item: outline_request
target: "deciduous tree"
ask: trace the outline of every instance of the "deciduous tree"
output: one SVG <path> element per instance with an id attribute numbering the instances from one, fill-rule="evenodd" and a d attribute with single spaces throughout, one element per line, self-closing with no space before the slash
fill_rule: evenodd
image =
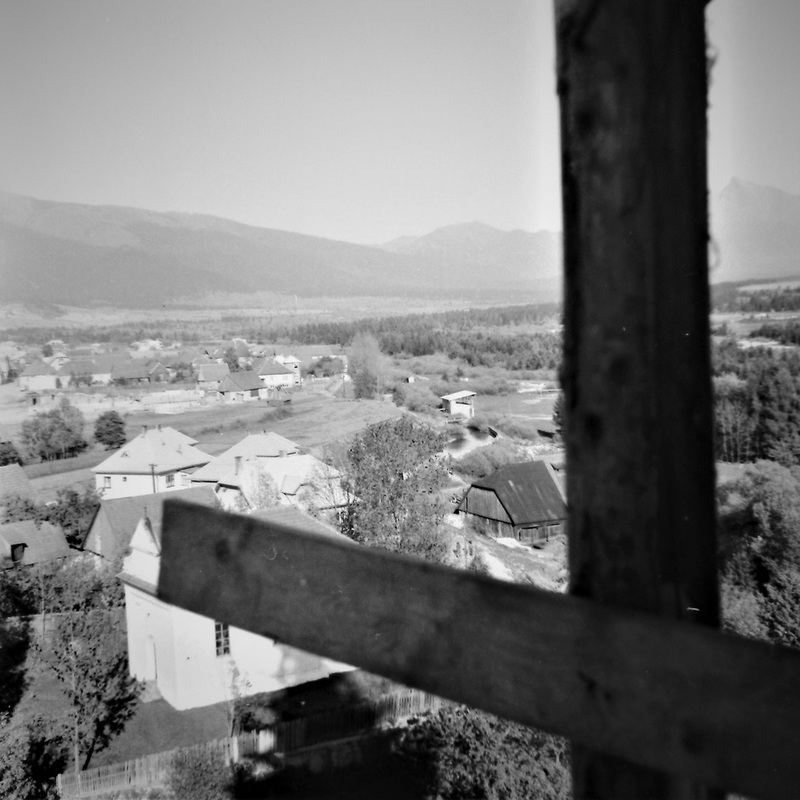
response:
<path id="1" fill-rule="evenodd" d="M 383 422 L 369 427 L 356 437 L 341 465 L 345 492 L 350 499 L 342 518 L 342 531 L 358 541 L 386 549 L 413 554 L 436 560 L 445 560 L 448 548 L 440 527 L 446 510 L 440 491 L 446 486 L 448 474 L 442 453 L 446 438 L 408 415 L 399 419 Z"/>
<path id="2" fill-rule="evenodd" d="M 0 444 L 0 466 L 3 466 L 16 463 L 17 464 L 22 464 L 22 459 L 17 449 L 11 441 L 2 441 Z"/>
<path id="3" fill-rule="evenodd" d="M 379 343 L 373 334 L 366 332 L 357 332 L 353 338 L 348 352 L 349 372 L 352 379 L 356 398 L 372 398 L 382 386 L 384 357 L 381 351 Z"/>
<path id="4" fill-rule="evenodd" d="M 48 665 L 61 684 L 71 707 L 70 731 L 75 761 L 83 770 L 88 767 L 94 754 L 108 746 L 112 739 L 122 731 L 126 722 L 133 715 L 140 687 L 137 681 L 129 676 L 126 639 L 117 616 L 104 609 L 96 609 L 88 612 L 66 613 L 60 619 L 46 655 Z"/>
<path id="5" fill-rule="evenodd" d="M 122 446 L 126 440 L 124 419 L 115 411 L 111 410 L 100 415 L 95 422 L 94 433 L 94 437 L 97 442 L 105 446 L 106 449 L 116 449 Z"/>
<path id="6" fill-rule="evenodd" d="M 401 736 L 398 754 L 410 761 L 422 781 L 424 796 L 433 800 L 460 800 L 464 798 L 480 798 L 484 800 L 567 800 L 571 794 L 567 752 L 564 741 L 524 726 L 463 706 L 453 706 L 411 724 Z"/>

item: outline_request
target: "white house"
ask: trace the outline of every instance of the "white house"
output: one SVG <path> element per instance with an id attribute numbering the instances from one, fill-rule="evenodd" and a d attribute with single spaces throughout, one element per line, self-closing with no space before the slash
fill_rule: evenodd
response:
<path id="1" fill-rule="evenodd" d="M 339 473 L 312 455 L 302 453 L 295 443 L 273 432 L 264 432 L 249 435 L 193 474 L 191 478 L 193 485 L 212 484 L 222 507 L 226 510 L 246 509 L 254 506 L 251 496 L 254 475 L 267 475 L 279 493 L 281 503 L 298 505 L 307 510 L 332 508 L 345 504 Z"/>
<path id="2" fill-rule="evenodd" d="M 18 385 L 21 390 L 34 392 L 43 391 L 53 391 L 60 387 L 60 381 L 54 369 L 43 361 L 37 360 L 26 366 L 18 378 Z"/>
<path id="3" fill-rule="evenodd" d="M 197 441 L 170 427 L 159 425 L 153 429 L 143 428 L 143 432 L 92 469 L 95 474 L 96 491 L 105 499 L 142 495 L 190 487 L 190 473 L 210 462 L 212 457 L 195 447 Z"/>
<path id="4" fill-rule="evenodd" d="M 292 355 L 285 356 L 281 355 L 274 356 L 274 361 L 279 364 L 292 371 L 294 378 L 294 382 L 296 385 L 302 382 L 300 366 L 301 368 L 301 363 L 299 359 Z"/>
<path id="5" fill-rule="evenodd" d="M 145 516 L 135 530 L 120 578 L 124 583 L 130 674 L 139 680 L 154 683 L 166 701 L 179 710 L 209 705 L 256 693 L 276 691 L 353 669 L 347 665 L 313 655 L 168 604 L 155 597 L 160 565 L 161 527 Z M 258 513 L 259 518 L 296 528 L 315 535 L 350 540 L 292 507 L 282 507 Z"/>
<path id="6" fill-rule="evenodd" d="M 299 381 L 299 363 L 297 376 L 294 369 L 277 362 L 277 360 L 266 358 L 255 370 L 262 382 L 264 386 L 269 388 L 290 387 Z"/>

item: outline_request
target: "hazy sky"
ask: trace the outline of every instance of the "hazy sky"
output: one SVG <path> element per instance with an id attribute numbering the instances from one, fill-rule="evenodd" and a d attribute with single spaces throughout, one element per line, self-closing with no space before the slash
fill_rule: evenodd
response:
<path id="1" fill-rule="evenodd" d="M 560 228 L 552 0 L 68 0 L 0 0 L 0 189 L 47 199 L 208 213 L 252 224 L 372 244 L 475 219 L 503 228 Z M 800 0 L 714 0 L 709 10 L 711 38 L 719 52 L 711 98 L 711 189 L 717 192 L 733 174 L 800 194 L 800 160 L 794 155 L 800 118 L 797 82 L 800 75 Z"/>

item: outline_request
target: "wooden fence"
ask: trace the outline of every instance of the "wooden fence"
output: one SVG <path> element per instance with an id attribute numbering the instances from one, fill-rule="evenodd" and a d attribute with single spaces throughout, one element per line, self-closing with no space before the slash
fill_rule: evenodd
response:
<path id="1" fill-rule="evenodd" d="M 89 798 L 133 788 L 163 787 L 170 767 L 178 753 L 197 752 L 219 756 L 224 762 L 237 762 L 250 756 L 277 753 L 286 755 L 314 748 L 344 739 L 362 736 L 376 729 L 389 726 L 415 715 L 438 709 L 442 701 L 436 696 L 408 688 L 381 698 L 347 707 L 279 723 L 268 729 L 244 733 L 234 737 L 218 739 L 189 748 L 181 748 L 145 756 L 117 764 L 109 765 L 78 772 L 67 772 L 57 777 L 57 788 L 61 798 Z"/>

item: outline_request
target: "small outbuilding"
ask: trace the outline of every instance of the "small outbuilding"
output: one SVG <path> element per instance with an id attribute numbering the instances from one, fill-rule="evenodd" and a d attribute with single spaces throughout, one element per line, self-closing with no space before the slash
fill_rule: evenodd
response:
<path id="1" fill-rule="evenodd" d="M 474 417 L 474 400 L 476 393 L 472 391 L 462 390 L 441 397 L 444 412 L 450 415 L 468 418 Z"/>
<path id="2" fill-rule="evenodd" d="M 63 532 L 60 528 L 45 521 L 38 525 L 32 519 L 0 525 L 0 569 L 19 565 L 26 566 L 54 561 L 69 556 L 70 550 Z"/>
<path id="3" fill-rule="evenodd" d="M 551 467 L 543 460 L 503 466 L 490 475 L 473 483 L 467 491 L 457 509 L 457 513 L 465 514 L 468 523 L 478 531 L 494 538 L 513 538 L 526 544 L 536 544 L 548 541 L 552 536 L 564 532 L 567 515 L 566 504 Z"/>

